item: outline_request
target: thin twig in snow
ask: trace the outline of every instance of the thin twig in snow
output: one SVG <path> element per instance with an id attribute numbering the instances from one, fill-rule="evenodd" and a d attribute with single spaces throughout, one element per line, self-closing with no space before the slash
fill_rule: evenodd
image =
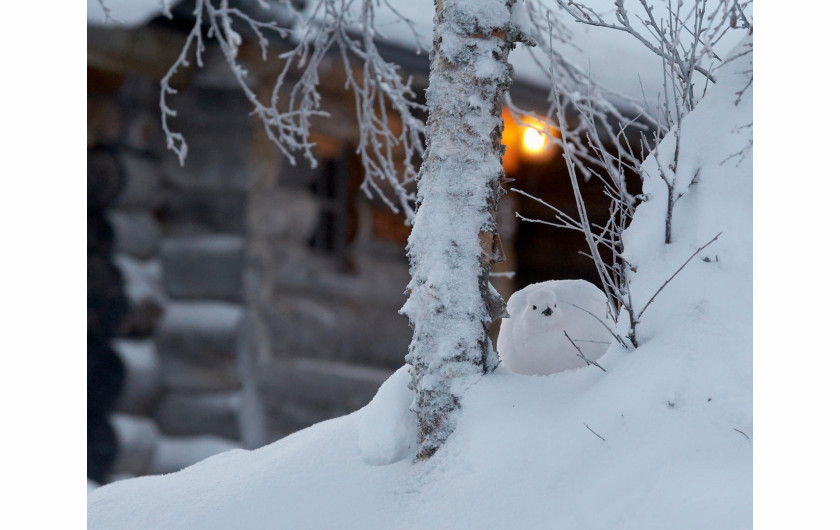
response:
<path id="1" fill-rule="evenodd" d="M 750 440 L 750 438 L 747 434 L 740 430 L 736 428 L 733 429 L 733 430 L 741 434 L 749 440 Z"/>
<path id="2" fill-rule="evenodd" d="M 594 361 L 589 360 L 583 353 L 579 346 L 575 342 L 568 334 L 564 329 L 564 334 L 566 337 L 572 344 L 578 352 L 578 356 L 588 364 L 586 365 L 592 365 L 597 367 L 606 373 L 607 372 L 601 365 Z"/>
<path id="3" fill-rule="evenodd" d="M 603 320 L 593 313 L 573 303 L 567 302 L 561 300 L 560 302 L 569 305 L 578 309 L 586 313 L 596 319 L 603 326 L 607 329 L 610 333 L 622 346 L 626 348 L 626 344 L 624 342 Z"/>
<path id="4" fill-rule="evenodd" d="M 637 316 L 637 320 L 641 318 L 642 315 L 655 298 L 674 277 L 698 254 L 712 243 L 718 239 L 722 232 L 720 232 L 708 242 L 696 250 L 673 274 L 661 285 L 642 309 Z"/>
<path id="5" fill-rule="evenodd" d="M 603 441 L 605 441 L 605 438 L 598 434 L 585 423 L 583 423 L 586 428 L 596 436 Z"/>

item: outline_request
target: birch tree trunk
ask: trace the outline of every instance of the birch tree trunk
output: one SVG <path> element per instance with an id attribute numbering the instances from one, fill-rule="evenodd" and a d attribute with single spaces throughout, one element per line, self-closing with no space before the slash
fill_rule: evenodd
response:
<path id="1" fill-rule="evenodd" d="M 427 145 L 420 173 L 417 214 L 408 245 L 412 279 L 408 287 L 409 298 L 401 311 L 408 316 L 415 331 L 406 360 L 411 364 L 411 388 L 416 392 L 412 409 L 419 419 L 417 460 L 430 458 L 454 430 L 455 417 L 465 390 L 481 376 L 495 369 L 499 361 L 487 333 L 492 321 L 505 315 L 505 302 L 489 283 L 489 267 L 504 258 L 495 218 L 502 187 L 502 99 L 513 79 L 513 70 L 507 59 L 515 43 L 528 40 L 513 21 L 514 0 L 437 0 L 430 81 L 427 93 L 429 116 L 426 128 Z"/>

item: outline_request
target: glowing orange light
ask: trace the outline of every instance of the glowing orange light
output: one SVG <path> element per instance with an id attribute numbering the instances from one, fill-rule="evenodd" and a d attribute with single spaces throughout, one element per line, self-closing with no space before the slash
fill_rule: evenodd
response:
<path id="1" fill-rule="evenodd" d="M 533 128 L 527 127 L 524 131 L 522 138 L 522 145 L 526 152 L 530 154 L 534 154 L 541 153 L 546 147 L 548 143 L 548 136 Z"/>
<path id="2" fill-rule="evenodd" d="M 504 170 L 509 174 L 515 173 L 518 169 L 521 162 L 526 161 L 530 163 L 549 161 L 555 150 L 555 144 L 548 135 L 555 138 L 559 136 L 559 132 L 544 121 L 530 116 L 521 116 L 519 123 L 508 108 L 504 108 L 502 114 L 504 121 L 504 128 L 501 142 L 507 147 L 503 160 Z"/>
<path id="3" fill-rule="evenodd" d="M 503 159 L 503 164 L 505 172 L 509 174 L 516 172 L 520 165 L 518 140 L 519 138 L 519 128 L 510 110 L 506 107 L 503 109 L 502 116 L 504 120 L 504 128 L 502 138 L 502 143 L 507 147 Z"/>

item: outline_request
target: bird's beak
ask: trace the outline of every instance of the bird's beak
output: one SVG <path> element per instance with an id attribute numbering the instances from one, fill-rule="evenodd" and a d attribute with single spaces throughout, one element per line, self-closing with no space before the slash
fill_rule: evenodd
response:
<path id="1" fill-rule="evenodd" d="M 547 307 L 542 313 L 542 315 L 548 316 L 552 315 L 552 311 L 551 308 Z"/>

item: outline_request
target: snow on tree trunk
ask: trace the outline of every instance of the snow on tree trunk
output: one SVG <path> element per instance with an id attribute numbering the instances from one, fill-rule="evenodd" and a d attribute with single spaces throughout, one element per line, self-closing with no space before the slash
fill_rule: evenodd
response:
<path id="1" fill-rule="evenodd" d="M 418 415 L 418 459 L 430 458 L 453 432 L 462 394 L 478 377 L 495 369 L 499 361 L 486 332 L 493 321 L 505 315 L 505 302 L 489 283 L 489 267 L 504 258 L 495 218 L 504 173 L 502 165 L 502 99 L 513 79 L 513 70 L 507 59 L 515 43 L 528 41 L 514 20 L 519 7 L 510 0 L 436 0 L 434 43 L 427 100 L 429 115 L 426 129 L 427 145 L 420 173 L 417 214 L 408 245 L 412 279 L 408 287 L 409 298 L 401 311 L 408 316 L 415 331 L 406 361 L 411 365 L 411 385 L 416 395 L 411 409 Z"/>

